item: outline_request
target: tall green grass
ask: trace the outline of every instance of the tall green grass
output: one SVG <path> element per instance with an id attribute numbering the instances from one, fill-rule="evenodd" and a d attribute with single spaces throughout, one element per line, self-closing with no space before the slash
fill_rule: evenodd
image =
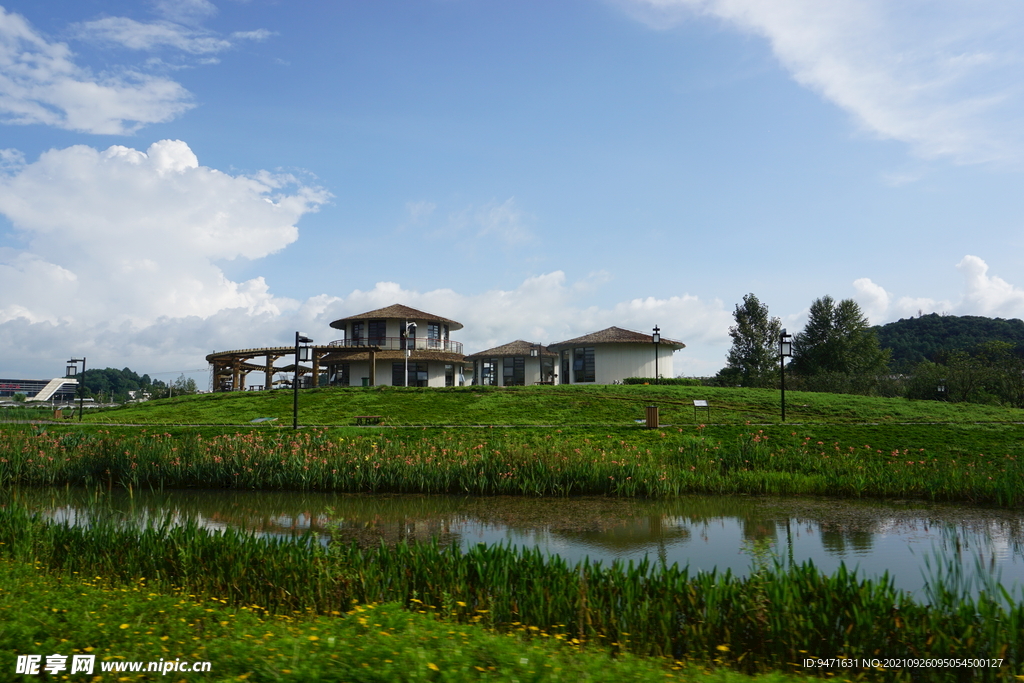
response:
<path id="1" fill-rule="evenodd" d="M 805 657 L 963 658 L 1001 658 L 1002 668 L 857 671 L 876 681 L 1002 680 L 1024 672 L 1024 606 L 984 592 L 975 599 L 954 588 L 934 591 L 935 602 L 926 606 L 895 589 L 890 579 L 865 580 L 843 567 L 829 577 L 809 563 L 789 567 L 765 560 L 746 578 L 712 572 L 691 575 L 687 569 L 648 561 L 607 566 L 586 561 L 574 564 L 530 550 L 485 545 L 465 550 L 432 544 L 385 546 L 365 550 L 352 545 L 324 546 L 311 537 L 295 541 L 259 538 L 234 531 L 215 533 L 191 524 L 176 526 L 171 519 L 143 531 L 101 521 L 87 528 L 44 523 L 14 504 L 0 511 L 0 555 L 57 571 L 158 587 L 177 587 L 268 613 L 348 611 L 355 604 L 397 601 L 411 609 L 508 630 L 534 630 L 560 640 L 597 645 L 611 650 L 699 663 L 719 662 L 744 672 L 797 670 Z"/>
<path id="2" fill-rule="evenodd" d="M 224 488 L 345 492 L 555 496 L 588 495 L 668 497 L 684 493 L 800 495 L 919 498 L 936 501 L 958 501 L 1010 507 L 1024 504 L 1024 468 L 1017 443 L 1013 453 L 934 453 L 922 448 L 884 449 L 861 443 L 829 442 L 783 428 L 772 431 L 744 429 L 723 440 L 696 428 L 637 433 L 642 435 L 571 436 L 552 431 L 517 435 L 510 432 L 441 432 L 420 436 L 413 432 L 386 430 L 363 436 L 338 436 L 326 429 L 253 431 L 209 437 L 199 434 L 74 432 L 52 433 L 26 428 L 0 429 L 0 487 L 19 485 L 76 485 L 133 488 Z"/>

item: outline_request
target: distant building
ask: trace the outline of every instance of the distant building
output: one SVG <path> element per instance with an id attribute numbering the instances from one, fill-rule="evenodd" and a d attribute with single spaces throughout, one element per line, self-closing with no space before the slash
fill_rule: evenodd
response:
<path id="1" fill-rule="evenodd" d="M 34 380 L 0 379 L 0 398 L 10 398 L 17 394 L 25 394 L 27 401 L 45 401 L 52 400 L 56 402 L 66 402 L 73 399 L 77 390 L 77 380 L 65 378 L 56 378 L 49 380 Z"/>
<path id="2" fill-rule="evenodd" d="M 628 377 L 638 377 L 673 376 L 672 356 L 675 351 L 686 347 L 684 343 L 662 337 L 660 343 L 655 345 L 651 335 L 615 327 L 610 327 L 604 330 L 568 340 L 548 345 L 548 349 L 558 354 L 560 367 L 559 384 L 610 384 L 621 381 Z M 657 364 L 654 358 L 657 352 Z"/>

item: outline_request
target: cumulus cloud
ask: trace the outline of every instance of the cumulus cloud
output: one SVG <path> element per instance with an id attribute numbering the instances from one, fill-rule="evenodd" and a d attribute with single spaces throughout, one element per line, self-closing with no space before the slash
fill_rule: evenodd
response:
<path id="1" fill-rule="evenodd" d="M 1011 284 L 1002 278 L 988 274 L 989 266 L 979 256 L 967 255 L 955 266 L 964 279 L 963 293 L 958 301 L 938 300 L 925 297 L 902 296 L 896 299 L 881 286 L 866 278 L 857 279 L 853 284 L 857 292 L 854 298 L 861 304 L 873 324 L 880 324 L 901 318 L 930 313 L 1011 318 L 1024 318 L 1024 289 Z"/>
<path id="2" fill-rule="evenodd" d="M 665 337 L 685 342 L 688 347 L 675 355 L 674 372 L 695 375 L 714 374 L 722 365 L 729 343 L 728 330 L 733 318 L 718 299 L 708 302 L 688 294 L 627 300 L 605 307 L 589 305 L 592 278 L 604 283 L 606 274 L 597 273 L 579 282 L 569 282 L 562 270 L 527 278 L 514 289 L 494 289 L 471 295 L 444 289 L 421 292 L 405 289 L 395 282 L 379 282 L 370 290 L 355 290 L 347 296 L 320 301 L 321 311 L 315 324 L 324 327 L 332 320 L 399 303 L 457 320 L 466 326 L 452 337 L 464 343 L 467 355 L 519 339 L 547 344 L 562 341 L 613 326 L 645 332 L 658 325 Z"/>
<path id="3" fill-rule="evenodd" d="M 907 142 L 918 155 L 927 158 L 946 157 L 962 163 L 991 162 L 1019 162 L 1024 148 L 1019 122 L 1024 111 L 1024 95 L 1019 87 L 1022 63 L 1021 40 L 1024 35 L 1024 6 L 992 0 L 943 0 L 931 3 L 894 3 L 881 0 L 837 0 L 825 3 L 812 0 L 764 2 L 757 0 L 612 0 L 636 17 L 655 27 L 666 27 L 695 16 L 712 17 L 740 30 L 764 37 L 778 60 L 794 79 L 850 113 L 862 128 L 884 138 Z"/>
<path id="4" fill-rule="evenodd" d="M 53 150 L 0 176 L 0 212 L 8 218 L 27 248 L 0 252 L 0 323 L 21 320 L 58 326 L 101 320 L 108 326 L 149 327 L 158 317 L 204 319 L 225 309 L 239 309 L 254 315 L 279 312 L 297 304 L 272 296 L 262 277 L 240 283 L 229 280 L 215 264 L 217 259 L 260 258 L 277 251 L 298 239 L 297 220 L 326 201 L 329 195 L 320 188 L 304 185 L 292 176 L 263 173 L 252 176 L 234 176 L 202 165 L 183 141 L 162 140 L 144 152 L 117 145 L 101 151 L 85 146 Z"/>
<path id="5" fill-rule="evenodd" d="M 176 82 L 129 69 L 99 76 L 76 64 L 66 44 L 46 41 L 23 17 L 0 8 L 0 122 L 11 124 L 42 124 L 70 130 L 98 134 L 130 134 L 146 124 L 168 121 L 192 107 L 191 94 Z"/>
<path id="6" fill-rule="evenodd" d="M 704 302 L 690 295 L 640 298 L 605 307 L 589 306 L 588 286 L 578 287 L 560 271 L 530 277 L 512 289 L 463 294 L 447 288 L 423 292 L 408 289 L 395 282 L 379 282 L 370 290 L 355 290 L 344 296 L 321 294 L 301 302 L 273 299 L 274 306 L 253 307 L 244 304 L 220 309 L 209 315 L 165 315 L 142 321 L 120 319 L 116 312 L 122 302 L 112 297 L 97 314 L 49 320 L 25 314 L 0 322 L 0 346 L 22 350 L 8 357 L 9 366 L 24 368 L 23 373 L 44 376 L 63 369 L 55 359 L 70 352 L 90 357 L 90 365 L 125 367 L 151 373 L 171 369 L 202 368 L 206 354 L 216 350 L 290 345 L 290 330 L 300 330 L 321 344 L 341 335 L 328 326 L 332 320 L 399 303 L 457 320 L 466 326 L 451 336 L 464 344 L 467 355 L 518 339 L 547 343 L 565 340 L 614 325 L 645 332 L 659 324 L 665 337 L 682 341 L 689 347 L 675 354 L 675 374 L 710 375 L 720 368 L 729 343 L 727 331 L 732 319 L 720 301 Z"/>

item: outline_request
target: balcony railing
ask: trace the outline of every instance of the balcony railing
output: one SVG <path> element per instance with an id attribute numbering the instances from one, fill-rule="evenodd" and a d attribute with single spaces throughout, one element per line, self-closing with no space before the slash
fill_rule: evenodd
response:
<path id="1" fill-rule="evenodd" d="M 330 347 L 356 348 L 371 346 L 384 350 L 403 350 L 408 349 L 416 351 L 441 352 L 459 354 L 463 354 L 463 343 L 449 340 L 421 338 L 408 339 L 399 337 L 381 337 L 377 338 L 342 339 L 329 342 Z"/>

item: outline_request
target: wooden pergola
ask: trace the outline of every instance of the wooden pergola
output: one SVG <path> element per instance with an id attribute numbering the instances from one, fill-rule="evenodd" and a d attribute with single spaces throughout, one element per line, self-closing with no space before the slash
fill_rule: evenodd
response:
<path id="1" fill-rule="evenodd" d="M 290 380 L 272 380 L 274 373 L 283 372 L 295 375 L 296 363 L 278 367 L 273 364 L 281 358 L 295 355 L 295 348 L 290 346 L 278 346 L 214 352 L 205 357 L 212 367 L 214 392 L 246 390 L 247 375 L 252 372 L 264 372 L 268 386 L 264 385 L 262 389 L 272 389 L 274 384 L 289 384 Z M 360 356 L 369 358 L 369 382 L 371 386 L 376 385 L 375 359 L 380 347 L 367 345 L 350 347 L 334 345 L 311 345 L 312 367 L 307 367 L 299 364 L 297 369 L 299 378 L 311 375 L 310 388 L 318 387 L 321 366 L 330 366 Z M 263 363 L 252 362 L 263 358 Z"/>

